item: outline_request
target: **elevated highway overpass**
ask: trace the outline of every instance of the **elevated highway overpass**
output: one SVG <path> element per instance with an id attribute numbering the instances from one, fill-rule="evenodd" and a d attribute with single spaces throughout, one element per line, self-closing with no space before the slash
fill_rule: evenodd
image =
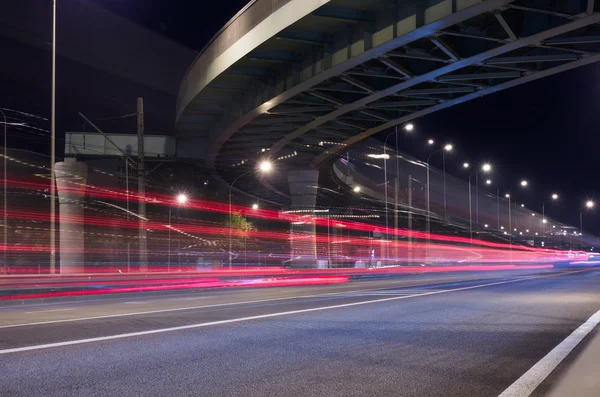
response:
<path id="1" fill-rule="evenodd" d="M 179 156 L 200 160 L 228 184 L 245 174 L 234 187 L 265 200 L 272 200 L 293 208 L 313 208 L 318 201 L 317 188 L 323 166 L 329 166 L 354 144 L 382 131 L 402 125 L 414 119 L 476 98 L 600 60 L 600 17 L 598 4 L 593 0 L 557 1 L 509 0 L 372 0 L 253 0 L 215 35 L 189 68 L 181 84 L 177 102 L 176 125 Z M 252 171 L 263 157 L 277 162 L 275 174 L 261 180 L 265 188 L 258 187 Z"/>

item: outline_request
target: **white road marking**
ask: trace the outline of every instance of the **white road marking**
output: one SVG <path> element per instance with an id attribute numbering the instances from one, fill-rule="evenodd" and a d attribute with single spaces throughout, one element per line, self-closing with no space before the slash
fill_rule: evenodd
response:
<path id="1" fill-rule="evenodd" d="M 348 291 L 344 291 L 320 294 L 294 296 L 248 301 L 242 301 L 218 304 L 184 307 L 135 312 L 97 316 L 83 317 L 67 319 L 52 320 L 37 322 L 13 324 L 4 325 L 0 325 L 0 329 L 40 325 L 44 325 L 69 322 L 75 322 L 102 319 L 142 315 L 158 313 L 193 310 L 220 307 L 224 307 L 236 305 L 242 305 L 286 300 L 297 299 L 314 298 L 337 295 L 341 298 L 348 298 L 347 293 L 364 293 L 372 291 L 385 290 L 391 287 L 382 287 L 382 288 Z M 419 284 L 415 285 L 410 285 L 401 288 L 410 288 L 424 286 L 433 284 Z M 468 279 L 464 281 L 480 281 L 486 279 Z"/>
<path id="2" fill-rule="evenodd" d="M 49 312 L 69 311 L 74 310 L 76 310 L 73 308 L 67 308 L 63 309 L 46 310 L 34 311 L 30 311 L 24 313 L 26 314 L 41 314 Z"/>
<path id="3" fill-rule="evenodd" d="M 574 331 L 564 340 L 539 361 L 516 381 L 503 392 L 498 397 L 525 397 L 530 395 L 568 355 L 583 339 L 587 335 L 600 323 L 600 311 L 598 311 Z"/>
<path id="4" fill-rule="evenodd" d="M 298 314 L 314 312 L 358 306 L 386 302 L 418 297 L 428 296 L 500 285 L 514 283 L 575 273 L 577 272 L 569 272 L 542 276 L 538 276 L 525 279 L 510 280 L 452 289 L 435 291 L 427 293 L 415 295 L 400 296 L 350 303 L 327 306 L 260 315 L 224 320 L 201 323 L 136 332 L 91 338 L 22 347 L 0 350 L 0 354 L 16 353 L 37 350 L 83 344 L 134 337 L 157 334 L 179 331 L 240 322 Z"/>

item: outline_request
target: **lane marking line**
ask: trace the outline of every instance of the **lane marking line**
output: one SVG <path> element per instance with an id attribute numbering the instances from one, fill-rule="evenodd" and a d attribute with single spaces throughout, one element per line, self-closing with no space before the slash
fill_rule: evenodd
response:
<path id="1" fill-rule="evenodd" d="M 526 397 L 533 393 L 535 390 L 585 337 L 600 323 L 600 310 L 593 315 L 539 361 L 504 391 L 498 397 Z"/>
<path id="2" fill-rule="evenodd" d="M 320 294 L 285 297 L 246 301 L 242 301 L 218 304 L 205 305 L 184 307 L 165 309 L 115 314 L 54 320 L 26 323 L 0 325 L 0 329 L 12 328 L 30 326 L 55 324 L 60 323 L 85 321 L 112 318 L 164 313 L 189 310 L 208 309 L 218 307 L 225 307 L 237 305 L 245 305 L 259 303 L 297 299 L 315 298 L 336 295 L 343 299 L 350 297 L 345 294 L 354 293 L 363 293 L 388 289 L 395 287 L 382 287 L 380 288 L 357 290 L 349 290 Z M 444 283 L 430 283 L 428 284 L 416 284 L 398 288 L 412 288 L 433 285 L 442 284 Z M 463 282 L 482 281 L 487 278 L 480 278 L 478 279 L 469 279 L 463 280 Z M 577 272 L 553 273 L 551 275 L 569 274 Z M 112 302 L 116 304 L 121 302 Z"/>
<path id="3" fill-rule="evenodd" d="M 415 297 L 421 297 L 482 288 L 499 285 L 515 283 L 575 273 L 576 272 L 569 272 L 543 276 L 538 276 L 527 279 L 510 280 L 452 289 L 435 291 L 423 294 L 394 297 L 350 303 L 312 308 L 274 313 L 223 320 L 172 327 L 106 336 L 68 341 L 13 348 L 0 350 L 0 355 L 5 354 L 23 352 L 90 343 L 120 339 L 165 333 L 207 327 L 211 326 L 249 321 L 283 316 L 295 314 L 299 314 L 372 304 L 400 300 Z"/>
<path id="4" fill-rule="evenodd" d="M 73 308 L 66 308 L 64 309 L 56 309 L 50 310 L 34 311 L 30 311 L 24 313 L 26 314 L 41 314 L 50 312 L 54 312 L 67 311 L 76 310 Z"/>

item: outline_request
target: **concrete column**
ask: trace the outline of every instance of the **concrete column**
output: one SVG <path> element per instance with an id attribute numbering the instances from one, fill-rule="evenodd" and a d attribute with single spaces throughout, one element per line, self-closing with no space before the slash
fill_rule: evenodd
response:
<path id="1" fill-rule="evenodd" d="M 84 214 L 83 199 L 85 194 L 88 170 L 88 166 L 84 163 L 78 161 L 74 158 L 66 158 L 64 162 L 56 162 L 55 167 L 56 183 L 59 201 L 59 239 L 60 273 L 80 273 L 84 271 L 84 227 L 83 220 Z"/>
<path id="2" fill-rule="evenodd" d="M 313 220 L 314 213 L 308 212 L 297 215 L 308 215 L 299 219 L 291 224 L 291 242 L 290 246 L 291 258 L 291 266 L 298 268 L 317 268 L 316 229 Z M 291 210 L 314 210 L 316 205 L 316 201 L 319 170 L 294 170 L 287 173 L 288 181 L 291 198 Z"/>

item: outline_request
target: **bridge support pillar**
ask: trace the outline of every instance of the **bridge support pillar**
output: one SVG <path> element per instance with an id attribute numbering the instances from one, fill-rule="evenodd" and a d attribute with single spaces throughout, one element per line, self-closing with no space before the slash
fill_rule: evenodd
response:
<path id="1" fill-rule="evenodd" d="M 297 213 L 297 219 L 291 223 L 290 230 L 290 242 L 291 266 L 297 268 L 313 268 L 317 267 L 316 229 L 314 221 L 314 211 L 316 204 L 317 191 L 319 172 L 318 170 L 292 170 L 287 173 L 290 194 L 291 196 L 291 211 L 307 211 Z"/>
<path id="2" fill-rule="evenodd" d="M 82 201 L 85 194 L 88 170 L 88 166 L 84 163 L 78 161 L 74 158 L 65 158 L 65 161 L 55 163 L 56 184 L 58 193 L 59 205 L 59 239 L 60 273 L 80 273 L 84 271 L 84 224 L 83 220 L 84 214 L 84 207 Z"/>

